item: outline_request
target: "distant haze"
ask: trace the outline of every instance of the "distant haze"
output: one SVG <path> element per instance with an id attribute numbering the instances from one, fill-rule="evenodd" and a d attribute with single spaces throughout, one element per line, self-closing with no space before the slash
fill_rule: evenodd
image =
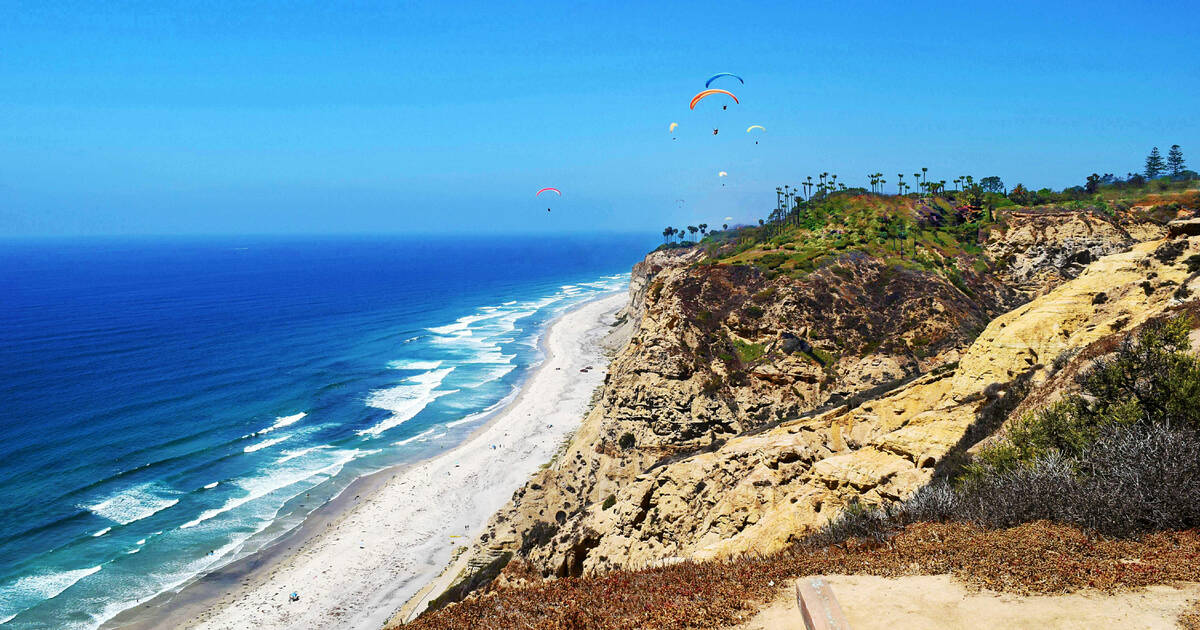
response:
<path id="1" fill-rule="evenodd" d="M 803 4 L 799 3 L 495 3 L 240 3 L 219 1 L 178 3 L 6 2 L 0 15 L 0 235 L 652 231 L 691 224 L 753 223 L 775 205 L 774 188 L 827 170 L 849 185 L 865 184 L 865 173 L 882 171 L 894 192 L 894 174 L 928 168 L 931 179 L 994 175 L 1035 188 L 1081 184 L 1088 173 L 1137 171 L 1150 146 L 1182 145 L 1193 169 L 1200 163 L 1200 70 L 1195 42 L 1200 20 L 1192 2 L 1163 2 L 1150 9 L 1117 2 Z M 714 73 L 729 71 L 746 79 L 729 111 L 688 111 L 688 101 Z M 532 196 L 543 185 L 562 189 L 562 199 Z M 753 123 L 765 126 L 754 145 L 744 130 Z"/>

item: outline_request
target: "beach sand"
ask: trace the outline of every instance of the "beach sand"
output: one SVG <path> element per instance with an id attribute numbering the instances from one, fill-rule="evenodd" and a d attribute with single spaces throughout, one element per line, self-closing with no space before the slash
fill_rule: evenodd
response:
<path id="1" fill-rule="evenodd" d="M 602 344 L 627 296 L 623 293 L 604 296 L 571 310 L 550 325 L 542 341 L 546 359 L 514 398 L 464 443 L 434 458 L 359 479 L 329 504 L 311 514 L 304 524 L 277 544 L 208 575 L 176 593 L 167 593 L 117 616 L 102 627 L 127 629 L 140 628 L 250 629 L 315 628 L 378 629 L 415 593 L 437 577 L 448 564 L 455 549 L 471 542 L 485 523 L 540 466 L 548 462 L 581 421 L 609 363 Z M 301 595 L 298 602 L 288 601 L 292 591 Z"/>

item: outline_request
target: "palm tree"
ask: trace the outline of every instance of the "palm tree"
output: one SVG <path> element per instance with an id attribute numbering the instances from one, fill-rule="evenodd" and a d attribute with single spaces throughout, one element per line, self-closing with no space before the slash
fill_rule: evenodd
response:
<path id="1" fill-rule="evenodd" d="M 927 174 L 928 168 L 926 167 L 922 167 L 921 169 L 923 176 L 923 178 L 922 176 L 923 181 L 928 181 L 927 178 Z"/>
<path id="2" fill-rule="evenodd" d="M 903 189 L 905 185 L 903 181 L 903 176 L 902 172 L 897 174 L 898 180 L 898 194 L 903 196 Z"/>
<path id="3" fill-rule="evenodd" d="M 955 187 L 954 191 L 955 189 L 956 193 L 958 190 L 959 184 L 961 181 L 960 177 L 953 180 Z"/>
<path id="4" fill-rule="evenodd" d="M 699 230 L 699 231 L 702 236 L 705 235 L 708 225 L 704 223 L 702 223 L 698 226 Z"/>
<path id="5" fill-rule="evenodd" d="M 663 230 L 662 234 L 664 239 L 664 246 L 666 243 L 668 238 L 672 233 L 672 228 L 668 227 Z"/>

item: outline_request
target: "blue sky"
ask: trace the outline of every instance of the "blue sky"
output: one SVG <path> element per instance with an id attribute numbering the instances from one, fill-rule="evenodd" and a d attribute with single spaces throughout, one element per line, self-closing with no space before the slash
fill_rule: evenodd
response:
<path id="1" fill-rule="evenodd" d="M 0 235 L 661 231 L 662 226 L 756 220 L 774 205 L 774 188 L 826 170 L 853 185 L 873 171 L 911 173 L 926 165 L 935 179 L 998 174 L 1009 184 L 1059 187 L 1081 183 L 1087 173 L 1136 171 L 1150 146 L 1182 145 L 1193 169 L 1200 164 L 1200 55 L 1194 42 L 1200 19 L 1190 2 L 816 3 L 493 3 L 78 2 L 0 2 Z M 732 89 L 743 102 L 722 112 L 710 99 L 691 112 L 686 105 L 708 76 L 723 71 L 739 73 L 747 82 Z M 565 197 L 550 204 L 531 196 L 541 186 L 558 186 Z M 756 146 L 743 130 L 756 122 L 768 128 Z M 672 120 L 681 124 L 675 141 L 665 130 Z"/>

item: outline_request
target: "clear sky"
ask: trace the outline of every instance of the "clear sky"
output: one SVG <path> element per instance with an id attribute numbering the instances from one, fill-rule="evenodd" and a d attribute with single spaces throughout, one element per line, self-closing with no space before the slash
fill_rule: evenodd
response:
<path id="1" fill-rule="evenodd" d="M 1193 2 L 1097 2 L 579 3 L 163 2 L 0 2 L 0 235 L 635 231 L 704 222 L 753 221 L 774 206 L 774 187 L 827 170 L 849 184 L 864 183 L 867 172 L 910 173 L 929 166 L 931 179 L 999 174 L 1007 184 L 1059 187 L 1081 183 L 1088 173 L 1137 171 L 1151 146 L 1182 145 L 1192 168 L 1200 167 L 1200 15 Z M 737 72 L 747 83 L 728 85 L 743 102 L 722 112 L 714 98 L 690 112 L 687 103 L 711 74 Z M 533 199 L 542 185 L 562 188 L 562 200 Z M 756 146 L 744 130 L 755 122 L 768 128 Z M 666 128 L 674 120 L 681 125 L 674 141 Z"/>

